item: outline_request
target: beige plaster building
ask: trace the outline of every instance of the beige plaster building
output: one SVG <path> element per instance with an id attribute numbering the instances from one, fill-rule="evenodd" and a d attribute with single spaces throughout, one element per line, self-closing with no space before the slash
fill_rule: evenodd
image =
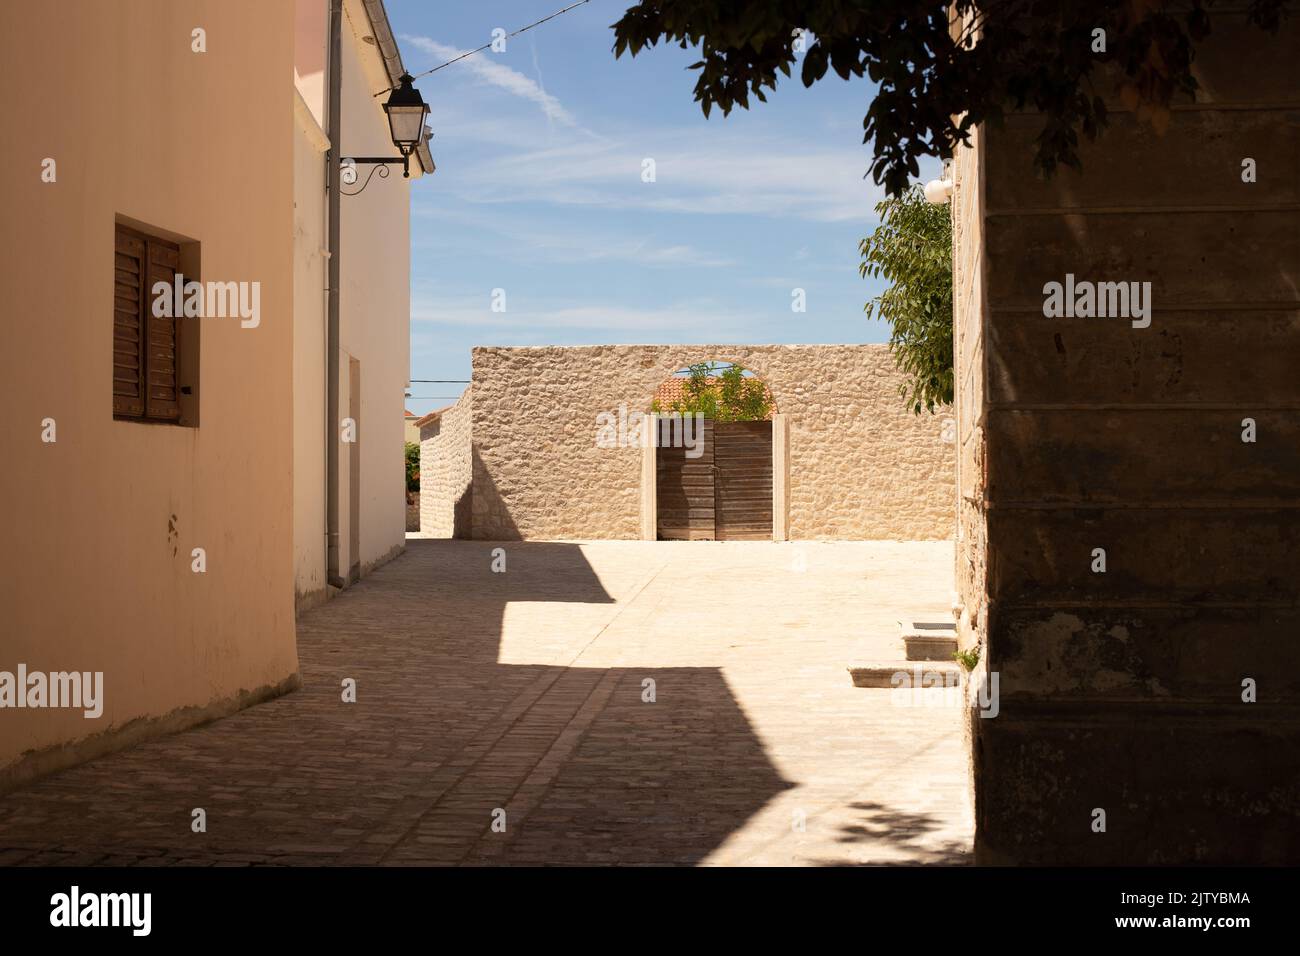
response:
<path id="1" fill-rule="evenodd" d="M 311 606 L 402 551 L 406 530 L 405 479 L 401 464 L 406 436 L 404 397 L 409 378 L 409 206 L 411 186 L 434 168 L 426 144 L 412 158 L 410 180 L 396 170 L 385 179 L 358 165 L 356 182 L 340 189 L 339 414 L 356 422 L 356 441 L 340 444 L 337 478 L 339 524 L 336 578 L 329 582 L 327 534 L 327 445 L 338 429 L 326 421 L 328 286 L 326 151 L 330 148 L 326 96 L 327 0 L 298 0 L 295 45 L 295 215 L 294 520 L 295 588 L 298 609 Z M 379 0 L 345 0 L 342 4 L 341 157 L 394 154 L 380 92 L 396 84 L 405 67 Z"/>
<path id="2" fill-rule="evenodd" d="M 324 594 L 326 195 L 326 0 L 268 4 L 251 0 L 146 1 L 118 4 L 69 0 L 56 5 L 20 4 L 6 10 L 0 60 L 7 89 L 20 89 L 40 77 L 40 95 L 7 95 L 0 104 L 0 120 L 13 147 L 13 169 L 0 186 L 6 343 L 2 365 L 9 407 L 0 429 L 6 455 L 0 489 L 9 510 L 0 592 L 0 789 L 148 736 L 211 719 L 296 686 L 295 600 Z M 369 566 L 401 549 L 403 533 L 402 434 L 398 418 L 407 377 L 408 182 L 397 176 L 374 182 L 363 196 L 345 199 L 341 224 L 343 405 L 360 422 L 362 441 L 340 455 L 345 570 Z M 375 92 L 391 85 L 401 66 L 378 0 L 346 0 L 341 13 L 345 148 L 369 156 L 395 152 Z M 46 689 L 16 702 L 14 679 L 21 672 Z M 203 315 L 183 313 L 196 281 Z M 412 179 L 433 169 L 423 146 Z"/>
<path id="3" fill-rule="evenodd" d="M 8 512 L 0 601 L 7 617 L 0 638 L 0 670 L 102 674 L 102 716 L 88 720 L 78 708 L 0 709 L 0 785 L 76 761 L 142 736 L 212 717 L 293 686 L 297 672 L 293 592 L 293 541 L 294 190 L 292 93 L 287 78 L 293 56 L 294 14 L 291 5 L 209 2 L 196 12 L 163 1 L 109 5 L 86 0 L 57 5 L 19 4 L 6 9 L 0 62 L 11 91 L 41 76 L 41 95 L 8 95 L 0 103 L 0 121 L 14 150 L 13 169 L 0 185 L 6 344 L 2 360 L 9 410 L 0 426 L 7 458 L 0 485 Z M 153 276 L 168 245 L 182 251 L 186 278 L 260 284 L 258 324 L 214 317 L 183 323 L 179 335 L 196 347 L 197 364 L 167 369 L 177 345 L 161 322 L 149 330 L 159 349 L 144 390 L 127 365 L 139 340 L 140 256 L 116 252 L 119 225 L 159 241 Z M 168 405 L 182 388 L 190 390 L 186 421 L 175 420 Z M 194 52 L 192 30 L 206 29 L 207 52 Z M 139 402 L 131 419 L 115 398 Z M 49 50 L 59 49 L 60 68 L 49 70 Z M 204 552 L 204 571 L 195 571 L 195 548 Z"/>

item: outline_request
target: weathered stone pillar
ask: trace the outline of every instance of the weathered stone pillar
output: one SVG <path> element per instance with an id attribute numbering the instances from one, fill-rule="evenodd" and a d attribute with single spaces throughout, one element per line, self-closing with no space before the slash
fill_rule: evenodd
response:
<path id="1" fill-rule="evenodd" d="M 641 442 L 642 446 L 641 465 L 640 534 L 641 540 L 653 541 L 657 539 L 657 457 L 658 415 L 648 413 L 641 421 Z"/>
<path id="2" fill-rule="evenodd" d="M 1223 13 L 1196 54 L 1197 99 L 1176 105 L 1162 135 L 1115 100 L 1108 130 L 1096 144 L 1081 146 L 1082 174 L 1067 170 L 1044 182 L 1029 167 L 1042 117 L 1011 113 L 1002 129 L 981 129 L 982 156 L 958 162 L 957 370 L 962 498 L 958 569 L 963 589 L 963 644 L 978 640 L 1001 684 L 998 716 L 973 721 L 978 860 L 986 864 L 1295 864 L 1300 856 L 1300 677 L 1295 646 L 1300 625 L 1300 199 L 1297 188 L 1300 21 L 1291 17 L 1273 37 L 1247 24 L 1244 13 Z M 1068 314 L 1049 314 L 1050 282 L 1073 291 Z"/>
<path id="3" fill-rule="evenodd" d="M 789 432 L 788 415 L 775 413 L 772 417 L 773 479 L 773 541 L 784 541 L 789 539 Z"/>

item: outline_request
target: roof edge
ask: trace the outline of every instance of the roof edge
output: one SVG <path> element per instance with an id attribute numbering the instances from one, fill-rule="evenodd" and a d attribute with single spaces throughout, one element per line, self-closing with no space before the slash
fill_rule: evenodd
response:
<path id="1" fill-rule="evenodd" d="M 382 0 L 362 0 L 362 5 L 370 21 L 374 37 L 392 87 L 398 86 L 402 75 L 406 72 L 397 43 Z M 430 131 L 426 128 L 423 139 L 414 151 L 425 174 L 432 174 L 436 168 L 428 146 Z"/>

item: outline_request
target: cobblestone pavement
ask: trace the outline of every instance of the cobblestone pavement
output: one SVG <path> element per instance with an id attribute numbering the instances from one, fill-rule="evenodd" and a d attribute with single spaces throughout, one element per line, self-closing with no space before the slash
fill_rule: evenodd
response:
<path id="1" fill-rule="evenodd" d="M 853 688 L 845 668 L 854 661 L 902 657 L 896 621 L 911 614 L 943 615 L 951 601 L 952 552 L 950 543 L 833 543 L 701 542 L 493 543 L 411 539 L 406 553 L 298 622 L 303 689 L 202 727 L 154 740 L 59 773 L 0 799 L 0 864 L 741 864 L 968 863 L 972 831 L 957 710 L 941 706 L 901 706 L 892 691 Z M 191 810 L 207 812 L 207 833 L 191 833 Z M 357 702 L 341 702 L 341 681 L 357 680 Z M 505 548 L 506 573 L 490 571 L 495 547 Z"/>

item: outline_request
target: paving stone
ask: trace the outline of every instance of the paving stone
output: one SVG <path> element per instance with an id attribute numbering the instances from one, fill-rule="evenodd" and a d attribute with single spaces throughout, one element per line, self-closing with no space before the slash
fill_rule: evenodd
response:
<path id="1" fill-rule="evenodd" d="M 462 542 L 411 539 L 407 553 L 298 620 L 303 689 L 205 726 L 145 743 L 46 778 L 0 799 L 0 864 L 249 865 L 714 864 L 969 863 L 972 830 L 957 709 L 901 704 L 897 695 L 852 687 L 844 669 L 858 660 L 902 660 L 898 621 L 921 608 L 945 606 L 953 586 L 950 543 Z M 191 809 L 206 809 L 208 833 L 191 833 Z M 493 547 L 507 548 L 507 573 L 490 571 Z M 340 681 L 357 680 L 358 703 L 341 702 Z M 493 832 L 493 810 L 506 810 L 506 832 Z"/>

